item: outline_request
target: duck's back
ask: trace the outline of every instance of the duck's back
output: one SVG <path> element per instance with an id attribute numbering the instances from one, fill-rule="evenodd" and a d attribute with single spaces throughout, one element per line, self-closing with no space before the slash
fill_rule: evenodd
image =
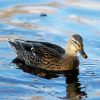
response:
<path id="1" fill-rule="evenodd" d="M 65 50 L 61 47 L 55 44 L 50 43 L 46 42 L 42 42 L 34 41 L 26 41 L 26 42 L 35 44 L 39 44 L 47 47 L 54 50 L 60 54 L 63 55 L 65 52 Z"/>

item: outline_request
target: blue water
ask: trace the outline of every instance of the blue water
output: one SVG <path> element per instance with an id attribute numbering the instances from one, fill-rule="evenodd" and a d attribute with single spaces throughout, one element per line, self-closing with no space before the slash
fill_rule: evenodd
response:
<path id="1" fill-rule="evenodd" d="M 83 100 L 100 100 L 100 5 L 100 0 L 89 0 L 85 1 L 81 0 L 63 0 L 65 1 L 57 0 L 8 0 L 0 0 L 0 100 L 62 100 L 71 99 L 78 100 L 76 99 Z M 28 68 L 27 66 L 25 67 L 20 67 L 16 64 L 12 63 L 12 61 L 16 56 L 13 49 L 12 50 L 11 46 L 7 43 L 8 37 L 17 38 L 27 39 L 32 40 L 45 41 L 57 44 L 65 48 L 66 47 L 66 43 L 71 35 L 75 33 L 79 34 L 83 37 L 84 41 L 84 45 L 85 51 L 88 55 L 88 59 L 84 59 L 81 57 L 79 57 L 80 59 L 79 74 L 74 77 L 67 77 L 61 74 L 56 76 L 51 73 L 49 75 L 45 75 L 48 74 L 40 71 L 39 72 L 34 69 Z M 42 14 L 46 14 L 48 16 L 42 16 Z"/>

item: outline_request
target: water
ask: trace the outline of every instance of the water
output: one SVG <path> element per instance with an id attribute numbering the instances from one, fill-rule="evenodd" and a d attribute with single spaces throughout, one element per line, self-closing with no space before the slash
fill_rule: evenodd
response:
<path id="1" fill-rule="evenodd" d="M 57 100 L 62 100 L 71 99 L 78 100 L 76 99 L 83 100 L 100 100 L 100 70 L 99 72 L 100 66 L 100 27 L 99 29 L 100 23 L 100 0 L 54 0 L 17 0 L 0 0 L 0 100 L 52 100 L 50 99 Z M 58 75 L 60 76 L 51 73 L 49 74 L 29 68 L 30 67 L 23 67 L 17 64 L 12 63 L 12 61 L 16 56 L 13 50 L 7 42 L 8 37 L 10 36 L 14 38 L 21 38 L 33 40 L 45 41 L 58 44 L 59 45 L 63 47 L 65 47 L 68 39 L 73 33 L 77 33 L 81 35 L 84 39 L 85 50 L 88 56 L 88 59 L 84 60 L 84 59 L 80 57 L 79 75 L 78 73 L 72 76 L 76 76 L 74 77 L 69 77 L 62 75 Z"/>

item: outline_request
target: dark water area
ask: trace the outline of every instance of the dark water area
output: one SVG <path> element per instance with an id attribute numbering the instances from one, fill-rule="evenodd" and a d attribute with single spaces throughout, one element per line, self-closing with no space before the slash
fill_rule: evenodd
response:
<path id="1" fill-rule="evenodd" d="M 100 0 L 0 0 L 0 100 L 100 100 Z M 79 70 L 77 70 L 70 72 L 62 74 L 42 71 L 43 70 L 38 69 L 34 69 L 21 63 L 12 62 L 16 57 L 16 55 L 14 51 L 11 47 L 7 42 L 9 37 L 16 38 L 20 38 L 28 40 L 32 40 L 45 41 L 57 44 L 63 47 L 64 48 L 66 47 L 66 43 L 71 35 L 75 33 L 79 34 L 83 37 L 84 41 L 84 45 L 85 51 L 88 55 L 88 59 L 84 59 L 80 56 L 79 55 L 80 63 Z"/>

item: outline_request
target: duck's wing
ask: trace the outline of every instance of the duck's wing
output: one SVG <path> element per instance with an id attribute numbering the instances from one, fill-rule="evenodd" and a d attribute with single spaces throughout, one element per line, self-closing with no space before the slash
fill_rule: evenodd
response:
<path id="1" fill-rule="evenodd" d="M 27 56 L 25 55 L 23 54 L 24 57 L 21 58 L 24 58 L 25 56 L 27 60 L 28 59 L 30 59 L 30 57 L 28 58 L 26 57 L 28 56 L 31 56 L 32 60 L 33 58 L 33 63 L 38 66 L 43 63 L 44 64 L 48 64 L 55 59 L 60 58 L 62 58 L 63 54 L 60 53 L 54 49 L 49 47 L 50 46 L 45 46 L 50 43 L 45 44 L 47 43 L 42 44 L 44 43 L 33 41 L 31 42 L 15 39 L 17 40 L 14 40 L 14 42 L 9 41 L 9 43 L 13 46 L 14 46 L 15 49 L 19 51 L 25 52 L 27 55 Z M 28 55 L 28 53 L 30 54 L 32 55 Z M 57 48 L 59 48 L 58 45 Z M 52 46 L 54 46 L 53 44 Z M 20 56 L 19 54 L 18 56 Z"/>
<path id="2" fill-rule="evenodd" d="M 65 52 L 65 50 L 61 47 L 55 44 L 50 43 L 46 42 L 42 42 L 32 41 L 27 41 L 25 42 L 32 43 L 39 43 L 45 46 L 54 50 L 60 54 L 63 55 Z"/>

